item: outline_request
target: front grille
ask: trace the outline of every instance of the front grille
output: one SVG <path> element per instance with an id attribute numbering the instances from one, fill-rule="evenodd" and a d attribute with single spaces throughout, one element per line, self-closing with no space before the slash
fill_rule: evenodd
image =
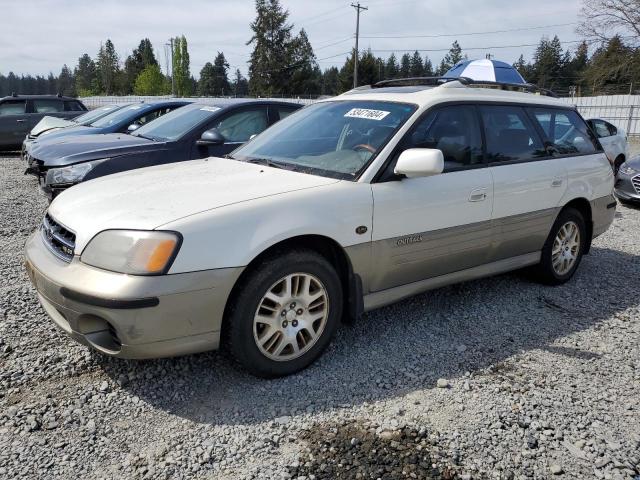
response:
<path id="1" fill-rule="evenodd" d="M 637 175 L 631 179 L 632 183 L 636 192 L 636 193 L 640 194 L 640 175 Z"/>
<path id="2" fill-rule="evenodd" d="M 44 218 L 40 229 L 42 237 L 44 243 L 51 252 L 53 254 L 60 259 L 69 262 L 73 259 L 76 237 L 74 233 L 57 222 L 47 213 Z"/>

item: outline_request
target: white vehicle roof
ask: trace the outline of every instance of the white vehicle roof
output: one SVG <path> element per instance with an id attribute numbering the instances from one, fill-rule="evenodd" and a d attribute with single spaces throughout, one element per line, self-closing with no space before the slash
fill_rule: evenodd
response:
<path id="1" fill-rule="evenodd" d="M 466 85 L 458 81 L 450 81 L 438 86 L 405 86 L 361 87 L 324 101 L 349 100 L 364 100 L 401 102 L 414 104 L 421 108 L 442 102 L 455 101 L 508 102 L 553 106 L 567 108 L 575 108 L 560 99 L 545 95 L 520 91 L 511 91 L 498 89 L 499 84 L 492 85 L 482 84 L 472 84 Z"/>

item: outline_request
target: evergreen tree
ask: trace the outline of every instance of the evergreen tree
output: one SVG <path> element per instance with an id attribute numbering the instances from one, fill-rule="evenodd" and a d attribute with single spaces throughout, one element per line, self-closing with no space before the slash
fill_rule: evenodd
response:
<path id="1" fill-rule="evenodd" d="M 75 85 L 73 75 L 71 71 L 66 64 L 62 68 L 59 76 L 57 80 L 57 92 L 64 95 L 76 96 Z M 34 90 L 35 85 L 31 85 L 31 90 Z"/>
<path id="2" fill-rule="evenodd" d="M 200 72 L 197 91 L 198 95 L 203 96 L 215 96 L 215 84 L 216 70 L 211 62 L 207 62 L 203 67 Z"/>
<path id="3" fill-rule="evenodd" d="M 250 25 L 253 35 L 246 45 L 253 45 L 253 50 L 249 63 L 249 82 L 250 92 L 255 95 L 272 95 L 282 93 L 290 74 L 289 69 L 292 49 L 291 45 L 292 39 L 292 25 L 286 22 L 290 13 L 281 6 L 279 0 L 256 0 L 256 18 Z"/>
<path id="4" fill-rule="evenodd" d="M 421 56 L 419 52 L 415 51 L 411 57 L 410 64 L 410 70 L 409 75 L 413 77 L 420 77 L 425 75 L 425 71 L 423 61 Z"/>
<path id="5" fill-rule="evenodd" d="M 535 82 L 542 87 L 552 89 L 559 85 L 561 72 L 564 66 L 564 57 L 561 43 L 558 37 L 554 36 L 553 40 L 543 37 L 534 54 L 534 68 Z"/>
<path id="6" fill-rule="evenodd" d="M 339 71 L 337 67 L 333 66 L 324 71 L 322 77 L 322 85 L 321 94 L 330 96 L 337 95 L 340 91 Z"/>
<path id="7" fill-rule="evenodd" d="M 96 67 L 95 63 L 88 54 L 84 53 L 78 60 L 78 64 L 75 69 L 74 74 L 76 86 L 75 86 L 77 94 L 81 96 L 89 96 L 95 93 L 93 89 L 96 79 Z"/>
<path id="8" fill-rule="evenodd" d="M 241 73 L 239 69 L 236 69 L 233 80 L 231 86 L 233 93 L 236 97 L 243 97 L 248 95 L 249 91 L 249 85 L 247 80 Z"/>
<path id="9" fill-rule="evenodd" d="M 626 90 L 632 82 L 637 82 L 640 77 L 640 54 L 637 49 L 634 49 L 625 45 L 619 36 L 615 36 L 604 45 L 595 51 L 585 72 L 585 79 L 588 88 L 592 89 L 593 94 L 622 93 L 619 88 L 622 85 Z"/>
<path id="10" fill-rule="evenodd" d="M 214 71 L 215 75 L 214 82 L 214 90 L 216 94 L 224 96 L 230 94 L 231 89 L 228 77 L 228 73 L 229 65 L 223 53 L 219 51 L 214 61 Z"/>
<path id="11" fill-rule="evenodd" d="M 395 54 L 391 53 L 386 63 L 385 68 L 385 79 L 390 79 L 397 78 L 399 73 L 399 66 Z"/>
<path id="12" fill-rule="evenodd" d="M 404 53 L 401 58 L 400 63 L 400 69 L 399 76 L 402 78 L 406 78 L 410 76 L 411 74 L 411 58 L 409 54 L 408 53 Z"/>
<path id="13" fill-rule="evenodd" d="M 97 77 L 101 87 L 101 91 L 107 95 L 115 94 L 116 82 L 119 71 L 119 60 L 113 44 L 109 38 L 104 45 L 101 45 L 97 58 L 96 65 Z"/>
<path id="14" fill-rule="evenodd" d="M 291 62 L 289 67 L 290 73 L 289 88 L 289 92 L 295 95 L 302 94 L 318 94 L 321 90 L 321 72 L 316 61 L 316 58 L 304 28 L 299 33 L 293 40 L 290 45 L 291 50 L 289 56 Z"/>
<path id="15" fill-rule="evenodd" d="M 457 40 L 453 42 L 453 43 L 449 51 L 445 56 L 441 62 L 438 74 L 443 75 L 454 66 L 458 63 L 465 59 L 466 57 L 462 55 L 462 50 Z"/>
<path id="16" fill-rule="evenodd" d="M 154 53 L 152 45 L 149 39 L 147 38 L 141 40 L 138 48 L 134 49 L 131 55 L 128 56 L 124 63 L 125 81 L 125 90 L 128 92 L 132 91 L 135 83 L 140 73 L 149 66 L 154 65 L 159 65 Z"/>
<path id="17" fill-rule="evenodd" d="M 45 94 L 57 94 L 57 78 L 54 76 L 52 72 L 50 72 L 47 78 L 47 88 Z M 12 92 L 14 91 L 18 92 L 20 90 L 12 90 Z M 16 82 L 16 86 L 18 86 L 18 82 Z"/>
<path id="18" fill-rule="evenodd" d="M 423 71 L 424 76 L 430 77 L 435 75 L 432 62 L 429 58 L 428 56 L 425 56 Z"/>

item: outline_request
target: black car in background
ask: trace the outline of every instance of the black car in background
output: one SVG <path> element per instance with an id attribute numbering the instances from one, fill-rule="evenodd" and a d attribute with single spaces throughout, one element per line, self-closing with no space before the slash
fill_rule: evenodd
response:
<path id="1" fill-rule="evenodd" d="M 71 97 L 48 95 L 18 95 L 14 95 L 0 99 L 0 149 L 14 149 L 19 148 L 27 134 L 45 115 L 67 119 L 76 117 L 86 112 L 87 108 L 77 99 Z"/>
<path id="2" fill-rule="evenodd" d="M 61 129 L 79 126 L 86 126 L 126 106 L 126 105 L 112 104 L 88 111 L 72 119 L 67 119 L 46 115 L 33 127 L 23 142 L 21 153 L 23 157 L 32 142 L 42 135 L 48 135 Z"/>
<path id="3" fill-rule="evenodd" d="M 156 165 L 227 154 L 274 123 L 300 108 L 300 104 L 276 101 L 237 99 L 222 99 L 213 104 L 192 104 L 178 109 L 138 129 L 130 135 L 119 134 L 68 136 L 58 142 L 34 143 L 29 156 L 30 166 L 27 172 L 37 175 L 42 191 L 51 199 L 64 190 L 80 182 L 119 172 Z"/>
<path id="4" fill-rule="evenodd" d="M 74 136 L 131 132 L 143 125 L 165 114 L 190 103 L 183 100 L 171 100 L 155 102 L 130 104 L 118 109 L 113 110 L 106 115 L 94 120 L 90 123 L 61 129 L 44 132 L 33 142 L 26 141 L 23 150 L 23 154 L 26 158 L 35 145 L 40 146 L 59 142 L 70 136 Z"/>

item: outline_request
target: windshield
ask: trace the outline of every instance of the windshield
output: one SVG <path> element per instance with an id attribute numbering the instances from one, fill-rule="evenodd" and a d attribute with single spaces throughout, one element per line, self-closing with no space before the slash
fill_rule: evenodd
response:
<path id="1" fill-rule="evenodd" d="M 127 120 L 129 118 L 135 117 L 152 107 L 150 105 L 138 104 L 129 105 L 108 114 L 89 124 L 93 127 L 98 127 L 98 128 L 111 126 Z"/>
<path id="2" fill-rule="evenodd" d="M 173 141 L 180 138 L 202 122 L 214 116 L 220 109 L 221 107 L 192 104 L 175 110 L 141 127 L 134 132 L 133 135 L 160 141 Z"/>
<path id="3" fill-rule="evenodd" d="M 123 107 L 122 105 L 116 105 L 112 105 L 101 107 L 89 111 L 79 116 L 74 118 L 72 121 L 79 124 L 87 125 Z"/>
<path id="4" fill-rule="evenodd" d="M 235 151 L 232 158 L 248 161 L 269 161 L 301 171 L 339 178 L 353 179 L 379 152 L 400 127 L 417 108 L 413 105 L 400 103 L 376 101 L 330 101 L 311 105 L 283 119 L 251 142 Z"/>

